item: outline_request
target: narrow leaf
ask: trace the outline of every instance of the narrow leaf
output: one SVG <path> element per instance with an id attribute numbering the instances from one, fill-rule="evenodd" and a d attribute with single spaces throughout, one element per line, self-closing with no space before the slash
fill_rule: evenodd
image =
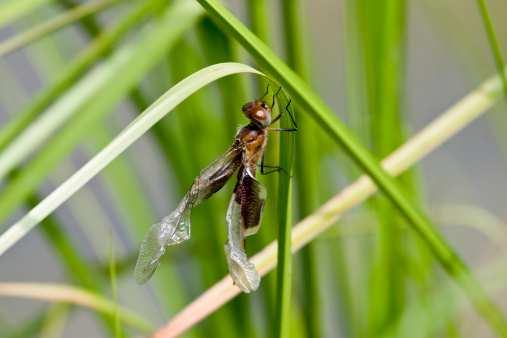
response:
<path id="1" fill-rule="evenodd" d="M 504 92 L 507 97 L 507 75 L 503 70 L 505 66 L 503 60 L 500 47 L 498 43 L 492 23 L 489 16 L 486 4 L 484 0 L 477 0 L 488 37 L 494 58 L 496 66 L 498 70 L 502 80 Z"/>

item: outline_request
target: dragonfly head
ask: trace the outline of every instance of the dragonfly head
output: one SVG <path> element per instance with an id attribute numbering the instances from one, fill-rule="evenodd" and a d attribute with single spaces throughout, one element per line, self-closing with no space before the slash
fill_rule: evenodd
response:
<path id="1" fill-rule="evenodd" d="M 242 109 L 244 116 L 252 121 L 256 125 L 261 128 L 267 128 L 271 123 L 271 109 L 269 105 L 265 102 L 260 100 L 254 102 L 250 102 L 244 105 Z"/>

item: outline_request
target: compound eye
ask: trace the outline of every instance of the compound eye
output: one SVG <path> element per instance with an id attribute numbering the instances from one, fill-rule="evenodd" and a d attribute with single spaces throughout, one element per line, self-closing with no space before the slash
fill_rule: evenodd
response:
<path id="1" fill-rule="evenodd" d="M 252 118 L 253 118 L 258 121 L 262 121 L 267 119 L 267 114 L 266 109 L 258 107 L 261 109 L 257 109 L 253 110 L 251 114 Z"/>
<path id="2" fill-rule="evenodd" d="M 270 107 L 262 101 L 252 102 L 248 103 L 243 106 L 243 112 L 244 116 L 250 119 L 257 125 L 262 128 L 267 128 L 271 122 Z"/>
<path id="3" fill-rule="evenodd" d="M 249 118 L 250 120 L 252 112 L 253 111 L 251 110 L 255 108 L 256 104 L 252 102 L 248 102 L 250 103 L 246 103 L 242 108 L 242 111 L 245 117 Z"/>

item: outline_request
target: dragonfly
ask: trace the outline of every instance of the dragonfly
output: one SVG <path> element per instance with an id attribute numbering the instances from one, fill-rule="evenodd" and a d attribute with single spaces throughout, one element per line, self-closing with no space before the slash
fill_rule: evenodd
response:
<path id="1" fill-rule="evenodd" d="M 297 131 L 297 126 L 292 115 L 289 110 L 290 100 L 284 110 L 280 109 L 279 115 L 273 119 L 271 108 L 275 103 L 275 98 L 281 90 L 281 86 L 273 97 L 273 102 L 270 107 L 263 99 L 269 91 L 269 84 L 266 93 L 259 99 L 253 102 L 246 103 L 242 108 L 243 115 L 250 120 L 249 124 L 241 128 L 235 136 L 233 144 L 222 154 L 205 167 L 195 179 L 190 189 L 176 209 L 159 223 L 151 226 L 142 241 L 140 252 L 135 269 L 135 279 L 138 284 L 144 284 L 151 278 L 158 266 L 168 246 L 178 244 L 190 238 L 192 209 L 210 197 L 224 186 L 238 168 L 237 182 L 230 201 L 226 216 L 228 239 L 224 246 L 230 273 L 235 285 L 247 294 L 256 290 L 260 283 L 260 277 L 253 264 L 249 261 L 245 251 L 245 238 L 256 233 L 260 226 L 267 193 L 266 189 L 255 177 L 259 159 L 261 163 L 261 175 L 285 169 L 278 167 L 264 166 L 264 153 L 267 141 L 268 131 L 281 131 L 292 132 Z M 288 112 L 293 124 L 293 128 L 276 128 L 270 127 L 282 117 L 284 111 Z M 275 168 L 268 172 L 264 172 L 264 168 Z"/>

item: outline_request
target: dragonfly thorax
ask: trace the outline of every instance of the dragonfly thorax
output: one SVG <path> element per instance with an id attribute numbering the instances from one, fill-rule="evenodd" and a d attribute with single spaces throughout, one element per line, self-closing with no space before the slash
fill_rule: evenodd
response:
<path id="1" fill-rule="evenodd" d="M 242 164 L 248 167 L 252 167 L 253 165 L 253 170 L 255 170 L 255 166 L 261 157 L 267 142 L 267 133 L 266 129 L 262 129 L 251 123 L 240 130 L 236 136 L 236 138 L 242 146 L 243 153 Z"/>

